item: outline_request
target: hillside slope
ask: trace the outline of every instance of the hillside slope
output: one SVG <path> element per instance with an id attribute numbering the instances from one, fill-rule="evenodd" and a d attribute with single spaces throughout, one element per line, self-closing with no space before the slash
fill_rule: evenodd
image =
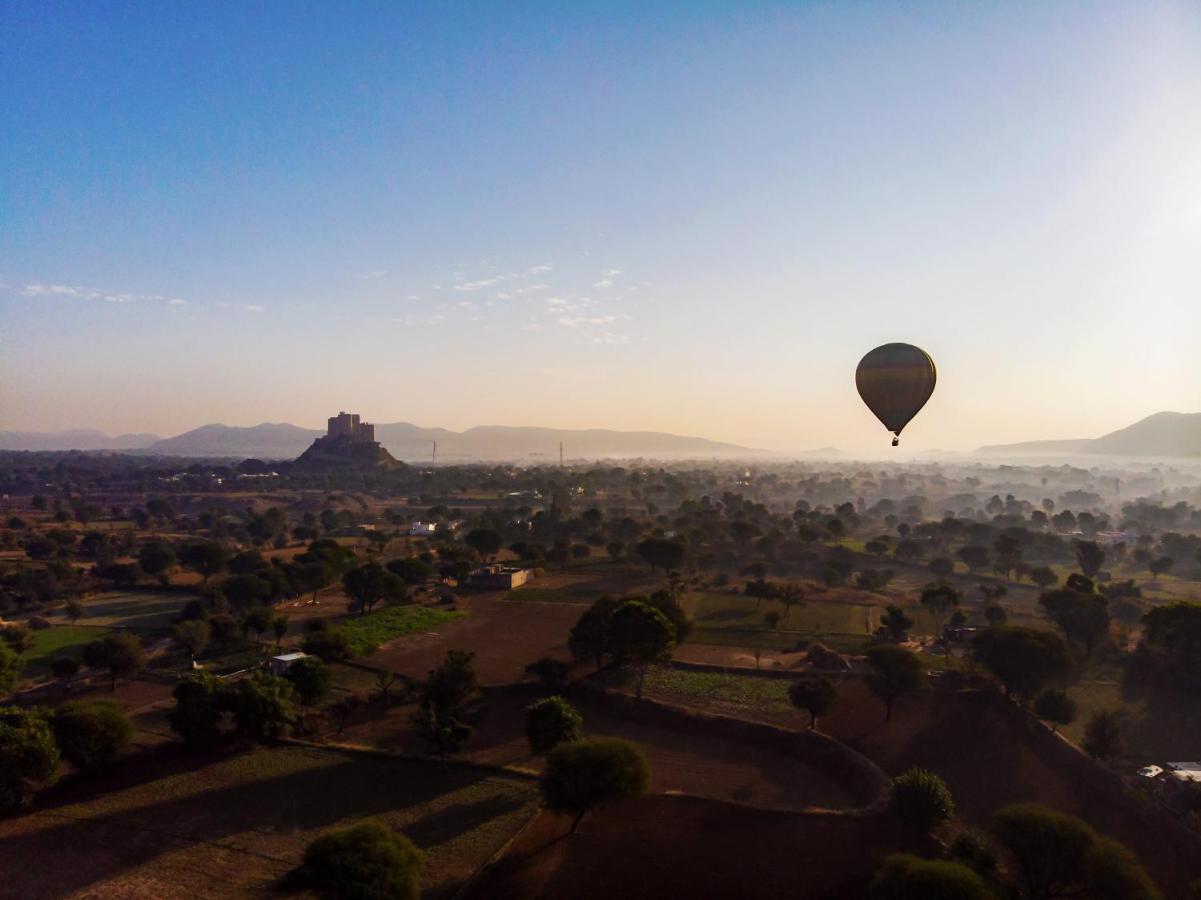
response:
<path id="1" fill-rule="evenodd" d="M 980 447 L 979 452 L 997 454 L 1098 454 L 1123 456 L 1189 457 L 1201 455 L 1201 413 L 1189 414 L 1165 411 L 1149 416 L 1131 425 L 1094 439 L 1053 440 L 1024 442 Z"/>

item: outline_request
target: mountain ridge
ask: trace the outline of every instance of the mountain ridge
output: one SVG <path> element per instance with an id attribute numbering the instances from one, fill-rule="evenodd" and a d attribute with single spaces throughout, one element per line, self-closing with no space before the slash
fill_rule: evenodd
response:
<path id="1" fill-rule="evenodd" d="M 1007 453 L 1085 454 L 1092 455 L 1176 457 L 1201 456 L 1201 413 L 1182 413 L 1171 411 L 1162 411 L 1150 415 L 1132 424 L 1095 438 L 1059 440 L 1044 440 L 981 446 L 977 452 L 990 454 Z"/>
<path id="2" fill-rule="evenodd" d="M 442 428 L 425 428 L 406 422 L 376 424 L 376 440 L 399 460 L 424 461 L 432 457 L 433 441 L 438 441 L 438 460 L 556 458 L 562 441 L 569 458 L 598 457 L 673 456 L 686 457 L 757 455 L 766 451 L 706 438 L 652 431 L 625 431 L 613 429 L 560 429 L 538 426 L 481 425 L 457 432 Z M 232 426 L 213 422 L 167 438 L 149 435 L 140 444 L 116 447 L 103 443 L 117 441 L 98 431 L 80 430 L 56 433 L 53 442 L 36 432 L 0 432 L 0 449 L 89 450 L 117 450 L 174 456 L 293 459 L 303 454 L 324 431 L 283 423 L 264 422 L 253 426 Z M 87 434 L 86 446 L 68 446 L 71 434 Z"/>

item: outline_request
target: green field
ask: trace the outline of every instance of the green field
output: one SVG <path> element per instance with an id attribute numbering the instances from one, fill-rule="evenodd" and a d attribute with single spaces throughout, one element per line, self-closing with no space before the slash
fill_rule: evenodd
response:
<path id="1" fill-rule="evenodd" d="M 85 615 L 79 620 L 79 624 L 105 626 L 117 625 L 134 630 L 155 630 L 169 628 L 185 604 L 196 596 L 177 592 L 131 591 L 127 592 L 108 592 L 95 595 L 84 601 Z"/>
<path id="2" fill-rule="evenodd" d="M 34 631 L 34 647 L 26 656 L 25 677 L 34 677 L 45 674 L 54 659 L 65 656 L 81 659 L 84 646 L 101 638 L 112 630 L 112 628 L 77 626 L 56 626 Z"/>
<path id="3" fill-rule="evenodd" d="M 653 667 L 648 670 L 644 684 L 644 691 L 648 696 L 686 705 L 702 705 L 719 709 L 730 714 L 759 713 L 774 714 L 785 713 L 793 709 L 787 694 L 790 682 L 786 679 L 771 677 L 687 670 L 670 667 Z M 617 682 L 631 683 L 629 672 L 612 672 L 607 676 Z"/>
<path id="4" fill-rule="evenodd" d="M 533 782 L 463 766 L 301 747 L 287 747 L 241 754 L 201 764 L 158 762 L 106 791 L 74 790 L 60 798 L 54 809 L 0 821 L 0 867 L 6 874 L 5 892 L 15 896 L 66 896 L 102 884 L 106 896 L 175 896 L 183 884 L 193 896 L 277 896 L 277 880 L 298 863 L 305 846 L 325 830 L 375 816 L 412 839 L 428 855 L 421 886 L 423 897 L 448 897 L 512 835 L 538 806 Z"/>
<path id="5" fill-rule="evenodd" d="M 411 633 L 430 629 L 440 624 L 463 615 L 459 612 L 450 612 L 417 605 L 390 606 L 362 616 L 355 616 L 347 620 L 342 627 L 350 643 L 352 654 L 357 657 L 370 655 L 377 648 L 388 641 Z"/>

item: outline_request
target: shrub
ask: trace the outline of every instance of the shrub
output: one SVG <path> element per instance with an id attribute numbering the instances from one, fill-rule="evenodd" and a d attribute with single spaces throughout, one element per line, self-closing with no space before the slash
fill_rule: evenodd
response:
<path id="1" fill-rule="evenodd" d="M 52 729 L 63 757 L 82 772 L 91 772 L 110 764 L 131 744 L 133 729 L 124 710 L 115 703 L 105 701 L 77 702 L 65 703 L 55 710 L 51 720 Z"/>
<path id="2" fill-rule="evenodd" d="M 344 900 L 418 900 L 420 893 L 420 878 L 424 857 L 420 850 L 404 836 L 376 820 L 367 820 L 352 826 L 328 832 L 312 842 L 305 851 L 302 864 L 292 877 L 299 885 L 306 887 L 319 897 Z"/>
<path id="3" fill-rule="evenodd" d="M 874 900 L 982 900 L 989 896 L 985 884 L 978 874 L 966 866 L 956 862 L 927 860 L 907 854 L 895 854 L 885 859 L 872 882 L 870 897 Z"/>
<path id="4" fill-rule="evenodd" d="M 533 754 L 548 753 L 561 743 L 579 740 L 582 726 L 582 716 L 573 706 L 561 697 L 555 696 L 541 699 L 528 706 L 526 710 L 525 732 Z"/>
<path id="5" fill-rule="evenodd" d="M 60 761 L 60 754 L 48 721 L 41 711 L 10 708 L 0 710 L 0 813 L 12 812 L 27 806 L 32 799 L 36 786 L 53 780 Z"/>
<path id="6" fill-rule="evenodd" d="M 937 774 L 915 766 L 893 780 L 893 804 L 897 813 L 905 824 L 917 830 L 928 831 L 953 817 L 955 810 L 953 799 L 945 782 Z"/>

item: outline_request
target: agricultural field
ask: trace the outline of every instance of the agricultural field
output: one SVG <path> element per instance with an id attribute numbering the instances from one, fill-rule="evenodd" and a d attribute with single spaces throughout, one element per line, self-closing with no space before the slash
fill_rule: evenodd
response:
<path id="1" fill-rule="evenodd" d="M 357 657 L 368 656 L 385 643 L 415 632 L 426 631 L 451 620 L 461 617 L 463 613 L 415 605 L 399 605 L 384 608 L 361 616 L 354 616 L 342 623 L 342 629 L 348 639 L 352 654 Z"/>
<path id="2" fill-rule="evenodd" d="M 31 814 L 0 823 L 0 869 L 5 872 L 4 894 L 33 900 L 71 895 L 84 889 L 89 897 L 193 898 L 199 896 L 263 896 L 273 892 L 278 881 L 299 862 L 304 847 L 322 831 L 374 816 L 403 832 L 427 853 L 423 897 L 447 898 L 506 842 L 537 809 L 537 789 L 531 781 L 468 767 L 310 748 L 288 747 L 246 753 L 184 769 L 190 761 L 160 756 L 89 783 L 64 784 L 44 798 Z"/>
<path id="3" fill-rule="evenodd" d="M 190 600 L 196 599 L 195 595 L 176 591 L 137 590 L 120 592 L 116 591 L 100 593 L 89 597 L 84 601 L 85 615 L 78 620 L 78 624 L 94 626 L 114 626 L 140 631 L 164 630 L 170 628 L 185 604 Z"/>
<path id="4" fill-rule="evenodd" d="M 26 667 L 23 675 L 27 678 L 34 678 L 46 675 L 53 660 L 67 655 L 81 660 L 84 646 L 101 638 L 112 630 L 108 628 L 77 625 L 75 626 L 54 626 L 35 631 L 33 648 L 25 655 Z"/>

